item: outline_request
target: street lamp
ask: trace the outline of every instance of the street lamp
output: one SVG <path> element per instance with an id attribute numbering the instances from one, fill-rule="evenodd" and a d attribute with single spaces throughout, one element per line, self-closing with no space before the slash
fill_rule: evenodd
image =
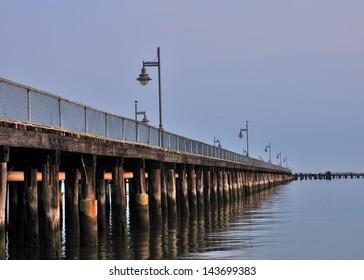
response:
<path id="1" fill-rule="evenodd" d="M 218 144 L 218 148 L 219 148 L 218 152 L 219 154 L 218 158 L 220 158 L 221 154 L 221 150 L 220 150 L 222 146 L 221 147 L 221 143 L 219 139 L 217 139 L 214 135 L 214 147 L 216 147 L 217 142 Z M 214 149 L 215 156 L 216 158 L 216 149 Z"/>
<path id="2" fill-rule="evenodd" d="M 268 146 L 265 146 L 265 152 L 267 152 L 269 148 L 269 163 L 271 163 L 271 144 L 270 142 Z"/>
<path id="3" fill-rule="evenodd" d="M 286 156 L 283 160 L 284 163 L 286 163 L 286 167 L 288 167 L 288 160 Z"/>
<path id="4" fill-rule="evenodd" d="M 162 143 L 161 140 L 161 133 L 163 129 L 162 118 L 162 104 L 161 83 L 161 70 L 160 53 L 160 49 L 158 46 L 157 51 L 157 57 L 155 62 L 155 60 L 150 62 L 146 61 L 143 61 L 143 67 L 141 70 L 141 74 L 139 74 L 139 76 L 136 80 L 140 82 L 140 84 L 144 86 L 147 85 L 150 80 L 152 80 L 149 76 L 149 75 L 146 71 L 145 67 L 158 67 L 158 77 L 159 97 L 159 118 L 160 138 L 160 144 Z"/>
<path id="5" fill-rule="evenodd" d="M 148 124 L 149 121 L 146 115 L 146 111 L 139 111 L 139 113 L 137 107 L 138 101 L 135 101 L 135 119 L 136 123 L 138 121 L 137 118 L 138 115 L 142 115 L 144 116 L 142 120 L 143 123 Z"/>
<path id="6" fill-rule="evenodd" d="M 138 115 L 142 115 L 144 116 L 142 122 L 146 124 L 148 124 L 149 120 L 147 119 L 146 112 L 144 111 L 138 111 L 137 105 L 138 103 L 138 101 L 135 101 L 135 137 L 137 138 L 135 138 L 137 142 L 139 141 L 138 138 L 139 131 L 138 130 L 138 118 L 137 120 Z"/>
<path id="7" fill-rule="evenodd" d="M 248 121 L 246 121 L 246 128 L 244 129 L 240 129 L 239 138 L 242 139 L 243 137 L 243 132 L 246 132 L 247 146 L 247 148 L 246 155 L 249 156 L 249 147 L 248 132 Z"/>
<path id="8" fill-rule="evenodd" d="M 222 147 L 221 144 L 220 140 L 218 139 L 214 136 L 214 145 L 215 147 L 218 142 L 218 148 L 221 148 Z"/>
<path id="9" fill-rule="evenodd" d="M 282 166 L 282 157 L 281 152 L 277 154 L 277 160 L 279 157 L 280 161 L 280 166 Z"/>

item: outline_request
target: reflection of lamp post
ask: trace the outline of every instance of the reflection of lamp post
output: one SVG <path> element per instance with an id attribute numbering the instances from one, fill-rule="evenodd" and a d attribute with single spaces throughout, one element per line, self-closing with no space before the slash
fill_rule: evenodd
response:
<path id="1" fill-rule="evenodd" d="M 243 137 L 243 131 L 246 132 L 247 144 L 247 148 L 246 155 L 249 156 L 249 147 L 248 132 L 248 121 L 246 121 L 246 128 L 244 129 L 240 129 L 239 138 L 242 139 Z"/>
<path id="2" fill-rule="evenodd" d="M 279 157 L 280 161 L 280 166 L 282 166 L 282 157 L 281 152 L 277 154 L 277 160 Z"/>
<path id="3" fill-rule="evenodd" d="M 271 144 L 270 142 L 268 146 L 265 146 L 265 152 L 267 152 L 269 147 L 269 162 L 270 164 L 271 162 Z"/>
<path id="4" fill-rule="evenodd" d="M 158 67 L 158 77 L 159 97 L 159 119 L 160 139 L 160 146 L 163 146 L 162 137 L 163 124 L 162 123 L 162 103 L 161 82 L 161 72 L 160 67 L 161 69 L 160 56 L 160 49 L 158 46 L 157 51 L 157 61 L 153 61 L 149 62 L 143 61 L 143 68 L 141 69 L 141 73 L 137 79 L 140 83 L 140 84 L 144 86 L 148 84 L 148 83 L 151 79 L 147 73 L 145 67 Z"/>

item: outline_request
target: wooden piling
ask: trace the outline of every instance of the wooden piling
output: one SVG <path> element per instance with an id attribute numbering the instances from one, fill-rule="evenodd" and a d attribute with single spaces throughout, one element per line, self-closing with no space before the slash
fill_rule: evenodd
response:
<path id="1" fill-rule="evenodd" d="M 212 173 L 212 188 L 211 197 L 212 201 L 217 201 L 218 191 L 218 172 L 215 168 Z"/>
<path id="2" fill-rule="evenodd" d="M 5 238 L 6 232 L 6 208 L 7 186 L 7 163 L 9 160 L 9 147 L 0 146 L 0 151 L 0 260 L 5 259 L 5 252 L 6 246 L 5 242 L 6 242 Z"/>
<path id="3" fill-rule="evenodd" d="M 79 169 L 76 168 L 66 169 L 65 188 L 65 211 L 66 235 L 67 239 L 72 238 L 79 238 L 80 234 L 79 215 L 79 186 L 80 174 Z"/>
<path id="4" fill-rule="evenodd" d="M 45 259 L 60 259 L 62 255 L 61 254 L 61 227 L 60 223 L 59 186 L 58 175 L 59 171 L 60 155 L 59 151 L 51 151 L 46 157 L 46 162 L 42 168 L 42 192 L 44 212 L 45 216 L 44 223 L 45 228 L 44 233 L 44 239 Z"/>
<path id="5" fill-rule="evenodd" d="M 223 173 L 223 185 L 224 183 L 223 192 L 224 202 L 228 202 L 230 199 L 230 189 L 228 177 L 228 173 L 229 172 L 225 171 Z"/>
<path id="6" fill-rule="evenodd" d="M 180 168 L 180 177 L 179 175 L 180 187 L 181 187 L 180 192 L 181 212 L 182 216 L 184 217 L 188 217 L 189 215 L 189 206 L 188 189 L 187 174 L 185 166 L 182 166 L 181 170 Z"/>
<path id="7" fill-rule="evenodd" d="M 112 215 L 113 227 L 115 234 L 121 236 L 125 236 L 127 224 L 126 219 L 126 189 L 124 175 L 123 160 L 124 159 L 120 158 L 116 160 L 114 166 L 112 169 L 112 180 L 111 185 L 112 197 L 111 195 L 112 201 L 111 200 L 112 207 Z"/>
<path id="8" fill-rule="evenodd" d="M 37 175 L 37 169 L 33 167 L 29 166 L 24 171 L 25 178 L 24 182 L 25 190 L 26 219 L 25 230 L 25 247 L 35 248 L 39 247 L 39 229 L 38 208 Z"/>
<path id="9" fill-rule="evenodd" d="M 176 191 L 176 184 L 175 171 L 173 168 L 169 168 L 167 171 L 167 186 L 168 206 L 168 214 L 169 216 L 174 215 L 176 215 L 177 211 Z"/>
<path id="10" fill-rule="evenodd" d="M 204 197 L 204 202 L 207 206 L 208 205 L 210 204 L 211 192 L 211 173 L 208 167 L 204 169 L 203 178 Z"/>
<path id="11" fill-rule="evenodd" d="M 196 175 L 195 171 L 191 165 L 188 170 L 188 185 L 189 201 L 189 205 L 192 206 L 197 204 L 197 200 L 196 181 Z"/>
<path id="12" fill-rule="evenodd" d="M 136 172 L 137 186 L 137 190 L 138 192 L 135 197 L 136 208 L 137 222 L 137 228 L 142 229 L 148 229 L 150 228 L 149 205 L 149 197 L 147 193 L 146 181 L 145 176 L 145 171 L 144 160 L 142 161 L 138 161 L 138 164 Z"/>
<path id="13" fill-rule="evenodd" d="M 106 210 L 105 206 L 106 202 L 106 180 L 105 182 L 104 176 L 105 170 L 102 168 L 98 168 L 96 171 L 96 189 L 97 209 L 98 231 L 99 232 L 105 234 L 107 230 L 106 223 Z"/>
<path id="14" fill-rule="evenodd" d="M 153 217 L 161 217 L 162 213 L 161 194 L 161 168 L 156 166 L 151 169 L 150 173 L 151 191 L 151 212 Z"/>
<path id="15" fill-rule="evenodd" d="M 197 198 L 197 202 L 199 206 L 204 205 L 204 191 L 203 172 L 202 167 L 200 167 L 196 169 L 196 180 Z"/>
<path id="16" fill-rule="evenodd" d="M 96 155 L 81 155 L 81 200 L 79 201 L 80 221 L 80 245 L 83 247 L 88 247 L 97 246 L 98 242 L 98 235 L 97 212 L 96 187 Z"/>
<path id="17" fill-rule="evenodd" d="M 5 212 L 6 208 L 6 202 L 7 180 L 7 162 L 0 162 L 0 260 L 5 259 L 5 254 L 6 244 L 5 235 L 6 231 L 5 227 L 6 223 L 6 216 Z"/>

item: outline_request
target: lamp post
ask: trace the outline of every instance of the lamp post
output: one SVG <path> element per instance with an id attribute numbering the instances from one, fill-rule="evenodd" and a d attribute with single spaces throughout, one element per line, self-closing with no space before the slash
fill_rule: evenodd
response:
<path id="1" fill-rule="evenodd" d="M 218 139 L 214 136 L 214 145 L 215 147 L 218 142 L 218 148 L 221 148 L 222 147 L 221 144 L 220 140 Z"/>
<path id="2" fill-rule="evenodd" d="M 240 129 L 239 138 L 242 139 L 243 137 L 243 132 L 246 132 L 246 136 L 247 142 L 246 141 L 247 147 L 246 155 L 249 157 L 249 147 L 248 132 L 248 121 L 246 121 L 246 128 L 244 129 Z"/>
<path id="3" fill-rule="evenodd" d="M 217 142 L 218 144 L 219 151 L 218 149 L 219 153 L 218 159 L 219 157 L 220 159 L 220 150 L 222 146 L 221 147 L 221 143 L 219 139 L 217 139 L 214 135 L 214 147 L 216 147 Z M 214 150 L 215 154 L 215 158 L 216 156 L 216 149 L 214 149 L 215 151 Z"/>
<path id="4" fill-rule="evenodd" d="M 286 156 L 283 160 L 284 163 L 286 163 L 286 167 L 288 168 L 288 160 Z"/>
<path id="5" fill-rule="evenodd" d="M 148 124 L 149 120 L 148 120 L 146 115 L 146 111 L 138 111 L 137 105 L 138 103 L 138 101 L 135 101 L 135 126 L 136 142 L 138 142 L 139 141 L 138 136 L 139 136 L 138 125 L 138 118 L 137 120 L 138 115 L 142 115 L 144 116 L 142 122 L 146 124 Z"/>
<path id="6" fill-rule="evenodd" d="M 280 161 L 280 166 L 282 166 L 282 156 L 280 151 L 277 155 L 277 160 L 279 157 Z"/>
<path id="7" fill-rule="evenodd" d="M 138 115 L 142 115 L 144 116 L 142 120 L 143 123 L 148 124 L 149 121 L 146 115 L 146 111 L 139 111 L 139 113 L 137 107 L 138 101 L 135 101 L 135 119 L 136 123 L 138 121 L 137 118 Z"/>
<path id="8" fill-rule="evenodd" d="M 160 49 L 158 46 L 157 51 L 157 61 L 153 61 L 147 62 L 149 61 L 143 61 L 143 67 L 139 76 L 136 80 L 140 82 L 140 84 L 144 86 L 147 85 L 150 80 L 152 80 L 149 76 L 149 75 L 146 71 L 145 67 L 158 67 L 158 78 L 159 98 L 159 117 L 160 141 L 160 146 L 163 146 L 162 137 L 163 124 L 162 123 L 162 103 L 161 82 L 161 68 L 160 53 Z"/>
<path id="9" fill-rule="evenodd" d="M 269 162 L 270 164 L 271 162 L 271 143 L 268 144 L 270 145 L 265 146 L 265 152 L 267 152 L 269 148 Z"/>

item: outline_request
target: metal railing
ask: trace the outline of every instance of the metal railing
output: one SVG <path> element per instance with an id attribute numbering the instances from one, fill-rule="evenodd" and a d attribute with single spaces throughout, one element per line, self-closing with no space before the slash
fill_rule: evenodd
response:
<path id="1" fill-rule="evenodd" d="M 163 148 L 178 151 L 206 156 L 241 163 L 288 172 L 288 169 L 207 144 L 165 131 L 160 132 L 158 128 L 127 118 L 105 112 L 74 102 L 68 100 L 55 95 L 0 78 L 0 118 L 29 122 L 56 127 L 122 140 L 142 143 L 154 146 L 158 146 L 162 143 Z M 163 141 L 159 141 L 160 134 L 162 138 Z"/>

